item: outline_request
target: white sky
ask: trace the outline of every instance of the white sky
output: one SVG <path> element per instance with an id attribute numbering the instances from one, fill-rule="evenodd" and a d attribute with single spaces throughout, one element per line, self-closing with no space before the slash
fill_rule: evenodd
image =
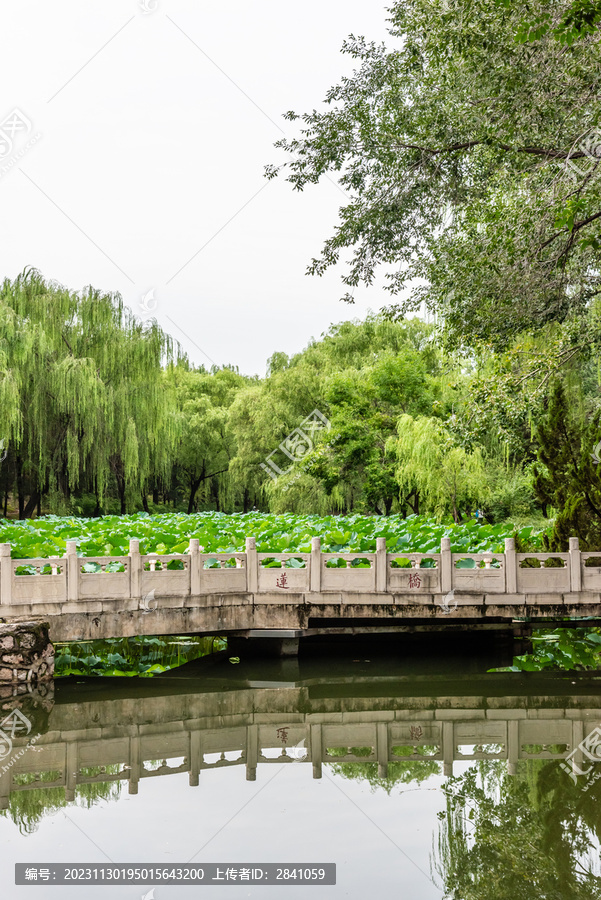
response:
<path id="1" fill-rule="evenodd" d="M 194 363 L 236 364 L 243 373 L 264 375 L 266 359 L 276 350 L 295 353 L 337 321 L 360 316 L 391 301 L 382 287 L 355 290 L 356 305 L 341 304 L 340 268 L 319 279 L 305 274 L 307 264 L 333 230 L 344 195 L 328 180 L 299 194 L 282 178 L 267 183 L 262 166 L 285 158 L 272 144 L 285 132 L 290 136 L 298 132 L 280 117 L 287 109 L 304 112 L 319 106 L 328 88 L 352 70 L 352 61 L 339 50 L 349 32 L 381 41 L 387 37 L 385 3 L 354 0 L 306 0 L 302 5 L 269 1 L 212 3 L 189 0 L 107 0 L 94 4 L 73 0 L 14 0 L 3 5 L 0 123 L 17 107 L 31 122 L 31 131 L 17 131 L 12 149 L 0 163 L 0 196 L 3 224 L 0 276 L 13 278 L 27 265 L 75 290 L 89 284 L 106 291 L 118 291 L 137 314 L 147 316 L 139 302 L 153 288 L 147 303 L 163 328 L 179 340 Z M 32 140 L 36 141 L 6 172 L 1 167 Z M 142 4 L 157 8 L 144 14 Z"/>

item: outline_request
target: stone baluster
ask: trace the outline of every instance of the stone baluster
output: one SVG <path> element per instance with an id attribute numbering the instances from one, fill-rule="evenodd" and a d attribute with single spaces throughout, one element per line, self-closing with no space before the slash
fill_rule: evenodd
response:
<path id="1" fill-rule="evenodd" d="M 449 536 L 441 538 L 441 554 L 440 558 L 441 570 L 441 590 L 444 595 L 452 590 L 452 563 L 451 544 Z"/>
<path id="2" fill-rule="evenodd" d="M 192 597 L 198 597 L 201 591 L 201 579 L 200 550 L 199 539 L 192 538 L 189 543 L 190 571 L 190 592 Z"/>
<path id="3" fill-rule="evenodd" d="M 455 750 L 454 722 L 450 721 L 443 721 L 442 726 L 442 741 L 443 763 L 443 772 L 444 776 L 448 777 L 453 775 L 453 766 Z"/>
<path id="4" fill-rule="evenodd" d="M 376 539 L 376 592 L 386 592 L 387 588 L 387 561 L 386 540 L 383 536 Z"/>
<path id="5" fill-rule="evenodd" d="M 189 786 L 199 786 L 199 776 L 203 759 L 202 748 L 202 732 L 198 729 L 190 732 L 189 739 L 190 739 L 189 750 L 190 765 L 189 774 Z"/>
<path id="6" fill-rule="evenodd" d="M 508 594 L 517 594 L 517 557 L 515 547 L 515 538 L 505 538 L 505 589 Z"/>
<path id="7" fill-rule="evenodd" d="M 258 732 L 258 725 L 255 724 L 247 726 L 246 759 L 246 781 L 256 781 L 256 772 L 258 763 L 259 749 L 258 743 L 259 739 Z"/>
<path id="8" fill-rule="evenodd" d="M 570 588 L 571 592 L 580 592 L 582 579 L 581 562 L 581 552 L 579 548 L 579 539 L 576 537 L 569 537 L 569 555 L 570 577 Z"/>
<path id="9" fill-rule="evenodd" d="M 387 778 L 388 774 L 389 749 L 388 726 L 388 722 L 378 722 L 376 725 L 376 753 L 378 764 L 378 777 L 383 778 Z"/>
<path id="10" fill-rule="evenodd" d="M 255 594 L 258 590 L 258 557 L 256 547 L 256 537 L 248 537 L 246 540 L 246 566 L 247 592 Z"/>
<path id="11" fill-rule="evenodd" d="M 79 761 L 78 745 L 77 741 L 67 742 L 66 749 L 65 796 L 66 803 L 75 801 L 75 790 L 77 783 L 77 778 L 80 766 Z"/>
<path id="12" fill-rule="evenodd" d="M 319 537 L 313 537 L 311 543 L 310 577 L 310 588 L 311 592 L 321 592 L 321 568 L 322 564 L 321 551 L 321 541 Z"/>
<path id="13" fill-rule="evenodd" d="M 322 758 L 323 754 L 322 737 L 322 728 L 321 724 L 312 724 L 310 734 L 310 749 L 313 771 L 313 779 L 320 779 L 322 776 Z"/>
<path id="14" fill-rule="evenodd" d="M 140 600 L 141 598 L 141 582 L 142 568 L 140 550 L 140 543 L 138 539 L 130 539 L 129 546 L 130 589 L 130 598 Z"/>
<path id="15" fill-rule="evenodd" d="M 130 770 L 128 782 L 128 793 L 135 796 L 138 792 L 138 786 L 141 775 L 142 766 L 141 763 L 141 743 L 139 734 L 130 738 L 129 745 L 129 762 Z"/>
<path id="16" fill-rule="evenodd" d="M 11 605 L 12 597 L 12 570 L 11 547 L 10 543 L 2 543 L 0 546 L 0 604 L 7 606 Z"/>
<path id="17" fill-rule="evenodd" d="M 80 566 L 77 554 L 77 542 L 69 539 L 66 543 L 67 584 L 67 598 L 70 603 L 79 599 L 79 570 Z"/>

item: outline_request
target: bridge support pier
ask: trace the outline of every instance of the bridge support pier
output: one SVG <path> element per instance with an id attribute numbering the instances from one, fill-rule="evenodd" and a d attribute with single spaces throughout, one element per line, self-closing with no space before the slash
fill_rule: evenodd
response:
<path id="1" fill-rule="evenodd" d="M 259 656 L 264 657 L 289 658 L 298 656 L 301 631 L 294 629 L 257 629 L 246 632 L 242 635 L 228 637 L 228 648 L 238 655 L 249 657 Z"/>

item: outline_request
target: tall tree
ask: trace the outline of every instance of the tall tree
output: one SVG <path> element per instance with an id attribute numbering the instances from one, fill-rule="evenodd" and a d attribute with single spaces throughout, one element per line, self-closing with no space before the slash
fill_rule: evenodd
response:
<path id="1" fill-rule="evenodd" d="M 159 473 L 167 475 L 177 434 L 177 419 L 161 385 L 161 363 L 174 356 L 173 342 L 154 322 L 140 323 L 123 304 L 120 295 L 104 294 L 90 287 L 79 293 L 45 281 L 35 270 L 28 270 L 13 281 L 5 280 L 0 290 L 0 414 L 8 455 L 4 464 L 17 491 L 20 519 L 29 516 L 38 508 L 42 493 L 66 497 L 80 487 L 95 492 L 100 505 L 114 478 L 122 511 L 139 498 L 146 485 Z"/>
<path id="2" fill-rule="evenodd" d="M 180 419 L 180 437 L 174 460 L 177 474 L 187 494 L 187 513 L 195 511 L 199 489 L 205 485 L 213 486 L 218 509 L 223 507 L 230 480 L 227 476 L 230 461 L 235 453 L 235 437 L 229 425 L 229 408 L 237 393 L 246 382 L 245 378 L 229 368 L 217 370 L 211 374 L 203 370 L 185 370 L 174 366 L 167 372 L 168 380 L 174 383 Z"/>
<path id="3" fill-rule="evenodd" d="M 601 545 L 601 414 L 600 409 L 587 416 L 586 406 L 574 402 L 575 396 L 560 381 L 554 385 L 546 415 L 540 421 L 537 430 L 537 438 L 539 449 L 539 462 L 534 483 L 535 490 L 542 503 L 558 510 L 552 533 L 545 539 L 549 549 L 564 551 L 568 549 L 569 537 L 579 536 L 583 550 L 597 550 Z"/>
<path id="4" fill-rule="evenodd" d="M 397 461 L 396 477 L 401 490 L 417 492 L 424 501 L 420 511 L 432 513 L 440 517 L 450 512 L 455 522 L 459 522 L 464 515 L 470 517 L 475 506 L 482 506 L 490 495 L 485 464 L 479 448 L 469 452 L 457 444 L 439 419 L 423 416 L 415 418 L 405 414 L 400 417 L 397 425 L 398 437 L 388 439 L 387 448 Z"/>
<path id="5" fill-rule="evenodd" d="M 293 187 L 300 190 L 333 172 L 348 197 L 335 232 L 308 270 L 320 275 L 352 247 L 355 254 L 342 282 L 349 287 L 372 283 L 379 268 L 384 268 L 388 288 L 394 295 L 409 289 L 390 314 L 402 314 L 425 303 L 444 323 L 449 339 L 458 344 L 485 340 L 505 347 L 517 332 L 583 314 L 601 286 L 601 71 L 599 3 L 588 0 L 532 0 L 402 0 L 390 7 L 391 49 L 351 35 L 342 48 L 358 64 L 355 72 L 327 91 L 325 109 L 303 114 L 287 113 L 285 119 L 302 122 L 298 137 L 277 142 L 289 155 L 286 163 L 266 167 L 269 178 L 284 168 Z"/>

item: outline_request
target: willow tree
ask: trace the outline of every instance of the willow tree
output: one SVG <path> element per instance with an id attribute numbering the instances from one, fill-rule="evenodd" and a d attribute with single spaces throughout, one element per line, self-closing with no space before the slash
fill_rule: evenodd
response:
<path id="1" fill-rule="evenodd" d="M 0 290 L 0 410 L 7 453 L 1 473 L 18 495 L 19 518 L 30 516 L 39 505 L 42 494 L 66 498 L 78 488 L 95 492 L 99 509 L 114 478 L 122 513 L 158 475 L 167 476 L 177 438 L 178 420 L 162 380 L 162 364 L 180 352 L 154 320 L 143 324 L 131 314 L 118 294 L 103 293 L 90 287 L 78 293 L 44 280 L 36 270 L 28 270 L 12 281 L 5 280 Z"/>
<path id="2" fill-rule="evenodd" d="M 459 446 L 440 420 L 431 417 L 402 415 L 397 422 L 397 436 L 388 439 L 387 448 L 397 462 L 396 477 L 401 490 L 418 492 L 422 507 L 421 512 L 431 512 L 438 516 L 451 512 L 455 522 L 460 522 L 462 513 L 469 514 L 474 505 L 483 505 L 489 497 L 490 493 L 484 460 L 478 447 L 470 452 Z"/>
<path id="3" fill-rule="evenodd" d="M 584 792 L 581 785 L 573 785 L 554 760 L 529 759 L 520 761 L 517 775 L 508 775 L 505 761 L 485 760 L 472 765 L 461 775 L 448 779 L 443 788 L 447 800 L 445 814 L 439 814 L 441 825 L 432 868 L 443 880 L 444 896 L 456 900 L 564 900 L 601 900 L 601 878 L 598 865 L 598 851 L 600 831 L 599 800 L 601 792 L 599 782 L 592 784 L 590 792 Z"/>
<path id="4" fill-rule="evenodd" d="M 180 366 L 170 366 L 166 373 L 166 381 L 174 389 L 180 422 L 179 437 L 174 459 L 174 477 L 187 493 L 187 513 L 193 513 L 197 507 L 197 495 L 202 494 L 205 501 L 214 499 L 217 510 L 232 506 L 237 496 L 228 474 L 229 464 L 235 453 L 236 446 L 234 434 L 229 424 L 229 409 L 237 393 L 248 380 L 229 367 L 214 370 L 211 374 L 202 369 L 187 369 Z"/>

